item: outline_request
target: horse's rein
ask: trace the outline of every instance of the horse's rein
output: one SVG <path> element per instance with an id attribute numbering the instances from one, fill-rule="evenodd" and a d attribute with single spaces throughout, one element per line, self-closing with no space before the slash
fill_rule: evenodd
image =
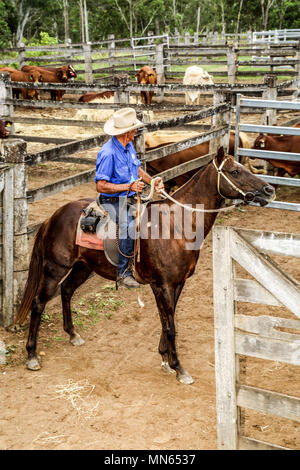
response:
<path id="1" fill-rule="evenodd" d="M 193 212 L 212 213 L 223 211 L 227 211 L 237 207 L 241 203 L 234 204 L 223 208 L 215 209 L 199 209 L 191 207 L 181 203 L 173 198 L 167 193 L 163 190 L 160 190 L 160 194 L 161 194 L 166 198 L 170 200 L 176 204 L 184 208 Z M 239 188 L 223 173 L 222 169 L 225 163 L 229 158 L 228 156 L 221 164 L 219 168 L 217 166 L 214 159 L 213 164 L 217 172 L 218 177 L 217 182 L 217 189 L 220 196 L 226 199 L 225 195 L 222 195 L 219 188 L 220 184 L 220 176 L 223 176 L 229 183 L 232 187 L 245 197 L 250 193 L 245 193 Z M 152 188 L 154 188 L 154 182 L 156 178 L 151 179 L 151 188 L 150 195 L 145 199 L 148 200 L 152 197 L 153 193 Z"/>

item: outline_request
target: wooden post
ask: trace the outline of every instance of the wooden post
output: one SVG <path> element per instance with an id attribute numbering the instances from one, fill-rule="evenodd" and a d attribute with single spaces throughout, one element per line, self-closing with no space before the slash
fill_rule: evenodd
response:
<path id="1" fill-rule="evenodd" d="M 21 43 L 18 43 L 18 49 L 19 47 L 18 53 L 19 69 L 21 69 L 25 64 L 26 66 L 26 53 L 25 44 L 23 42 L 19 42 Z"/>
<path id="2" fill-rule="evenodd" d="M 194 32 L 194 45 L 198 45 L 199 43 L 199 37 L 197 32 L 198 31 Z"/>
<path id="3" fill-rule="evenodd" d="M 115 62 L 115 40 L 114 42 L 115 37 L 114 34 L 110 34 L 109 36 L 108 34 L 108 40 L 111 41 L 108 45 L 108 57 L 109 67 L 112 67 L 113 69 Z M 113 72 L 114 74 L 114 69 Z"/>
<path id="4" fill-rule="evenodd" d="M 28 244 L 27 235 L 28 217 L 27 192 L 27 181 L 25 161 L 27 155 L 25 142 L 19 139 L 12 139 L 3 143 L 3 153 L 4 161 L 8 168 L 5 173 L 6 179 L 4 183 L 3 196 L 3 223 L 2 227 L 3 231 L 2 245 L 3 255 L 3 271 L 4 273 L 3 286 L 2 318 L 0 317 L 3 326 L 7 326 L 11 325 L 19 303 L 26 282 L 28 266 Z"/>
<path id="5" fill-rule="evenodd" d="M 164 61 L 164 45 L 159 43 L 156 47 L 156 66 L 157 80 L 157 84 L 161 85 L 165 84 L 165 80 Z M 163 101 L 164 97 L 164 91 L 158 91 L 156 94 L 157 98 L 157 102 L 160 103 Z"/>
<path id="6" fill-rule="evenodd" d="M 0 74 L 0 118 L 4 120 L 8 120 L 13 117 L 14 112 L 14 108 L 13 105 L 11 105 L 5 104 L 6 100 L 12 98 L 12 88 L 10 87 L 9 86 L 11 82 L 10 74 L 7 72 L 3 72 L 1 73 Z M 10 129 L 12 134 L 14 134 L 14 124 L 13 123 Z"/>
<path id="7" fill-rule="evenodd" d="M 230 45 L 227 48 L 227 65 L 228 79 L 228 83 L 230 84 L 234 84 L 236 79 L 236 70 L 235 55 L 235 51 L 234 46 Z"/>
<path id="8" fill-rule="evenodd" d="M 175 30 L 174 39 L 175 46 L 176 44 L 178 47 L 179 43 L 179 32 L 176 28 Z"/>
<path id="9" fill-rule="evenodd" d="M 85 64 L 85 80 L 86 84 L 92 84 L 93 82 L 93 76 L 92 63 L 91 44 L 89 41 L 88 43 L 84 44 L 83 45 L 83 49 Z"/>
<path id="10" fill-rule="evenodd" d="M 185 34 L 185 40 L 184 44 L 187 46 L 191 45 L 190 44 L 190 34 L 191 33 L 187 32 Z"/>
<path id="11" fill-rule="evenodd" d="M 0 316 L 0 325 L 6 327 L 12 323 L 13 315 L 13 283 L 14 285 L 13 275 L 14 253 L 13 254 L 14 230 L 14 223 L 13 186 L 13 169 L 8 165 L 0 165 L 3 169 L 0 173 L 2 177 L 1 206 L 2 232 L 1 249 L 2 253 L 1 260 L 1 268 L 2 294 Z"/>
<path id="12" fill-rule="evenodd" d="M 235 308 L 233 284 L 233 263 L 230 252 L 231 250 L 231 231 L 230 227 L 215 227 L 213 231 L 213 262 L 214 284 L 214 311 L 215 345 L 215 365 L 216 387 L 217 420 L 218 426 L 218 450 L 236 450 L 238 446 L 238 420 L 236 391 L 236 369 L 234 335 L 234 320 Z"/>
<path id="13" fill-rule="evenodd" d="M 277 79 L 276 75 L 265 75 L 264 78 L 264 82 L 268 87 L 268 89 L 263 91 L 262 98 L 262 99 L 267 100 L 276 100 L 277 98 Z M 266 109 L 264 114 L 262 116 L 261 124 L 264 125 L 276 125 L 277 118 L 276 117 L 276 109 Z"/>
<path id="14" fill-rule="evenodd" d="M 129 75 L 124 73 L 122 74 L 118 74 L 114 75 L 113 80 L 114 85 L 118 87 L 118 92 L 117 90 L 114 94 L 114 100 L 115 104 L 129 104 L 130 93 L 126 90 L 126 88 L 129 84 Z"/>
<path id="15" fill-rule="evenodd" d="M 277 83 L 277 79 L 276 75 L 264 75 L 264 82 L 268 87 L 268 89 L 263 91 L 262 95 L 262 99 L 269 100 L 277 100 L 277 89 L 276 85 Z M 276 125 L 277 121 L 277 116 L 276 109 L 265 109 L 265 112 L 261 116 L 261 125 Z M 275 167 L 268 161 L 261 160 L 257 160 L 265 167 L 269 175 L 274 175 Z"/>
<path id="16" fill-rule="evenodd" d="M 225 152 L 228 152 L 229 144 L 230 129 L 231 119 L 231 109 L 224 113 L 215 114 L 213 117 L 212 122 L 213 127 L 216 128 L 226 126 L 228 126 L 228 132 L 224 135 L 215 139 L 211 140 L 209 144 L 209 153 L 216 153 L 219 147 L 223 145 Z M 229 103 L 232 99 L 232 93 L 215 91 L 213 99 L 213 105 L 216 106 L 221 104 L 225 102 Z"/>
<path id="17" fill-rule="evenodd" d="M 67 51 L 66 58 L 67 62 L 72 64 L 73 60 L 73 53 L 71 51 L 72 45 L 72 41 L 69 37 L 66 41 L 66 46 L 68 53 Z M 70 49 L 70 53 L 69 51 Z"/>
<path id="18" fill-rule="evenodd" d="M 248 44 L 252 44 L 253 40 L 253 37 L 252 32 L 250 29 L 247 33 L 247 40 Z"/>
<path id="19" fill-rule="evenodd" d="M 143 161 L 145 153 L 145 137 L 144 132 L 142 129 L 138 129 L 134 141 L 134 145 L 137 155 L 138 158 L 141 162 L 141 167 L 145 172 L 146 170 L 146 163 L 147 162 Z M 140 121 L 145 122 L 144 113 L 141 111 L 137 111 L 137 117 Z"/>
<path id="20" fill-rule="evenodd" d="M 226 44 L 226 39 L 225 32 L 226 31 L 222 30 L 221 35 L 221 44 L 224 45 Z"/>
<path id="21" fill-rule="evenodd" d="M 296 53 L 296 58 L 297 62 L 295 68 L 295 69 L 298 73 L 296 77 L 294 77 L 300 79 L 300 39 L 297 44 Z"/>

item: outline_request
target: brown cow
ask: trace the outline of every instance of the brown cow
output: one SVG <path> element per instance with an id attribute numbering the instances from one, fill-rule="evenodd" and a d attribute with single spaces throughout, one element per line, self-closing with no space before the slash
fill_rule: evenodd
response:
<path id="1" fill-rule="evenodd" d="M 10 135 L 10 131 L 7 129 L 7 125 L 12 125 L 12 122 L 7 120 L 6 121 L 0 120 L 0 138 L 6 138 Z"/>
<path id="2" fill-rule="evenodd" d="M 152 176 L 176 166 L 187 162 L 209 153 L 209 141 L 181 151 L 166 156 L 153 161 L 147 162 L 147 172 Z M 196 170 L 191 170 L 168 181 L 165 185 L 169 189 L 173 186 L 180 186 L 184 184 L 190 177 L 198 171 L 198 169 L 194 169 Z M 230 131 L 229 147 L 228 154 L 235 156 L 234 155 L 234 151 L 235 135 L 234 131 Z M 243 141 L 240 135 L 239 147 L 244 147 L 248 144 L 242 142 Z M 154 146 L 150 149 L 153 150 Z M 160 147 L 161 145 L 156 146 Z"/>
<path id="3" fill-rule="evenodd" d="M 90 102 L 96 99 L 103 99 L 101 98 L 107 99 L 114 95 L 114 92 L 112 91 L 105 91 L 100 93 L 94 92 L 88 93 L 84 95 L 81 96 L 78 101 L 81 102 Z"/>
<path id="4" fill-rule="evenodd" d="M 77 76 L 75 71 L 72 66 L 64 66 L 56 68 L 50 67 L 43 67 L 24 65 L 21 70 L 26 72 L 35 71 L 39 71 L 43 78 L 42 81 L 49 83 L 67 83 L 69 78 L 73 78 L 73 77 Z M 50 90 L 51 98 L 52 100 L 57 101 L 55 100 L 61 101 L 62 97 L 65 92 L 64 90 Z"/>
<path id="5" fill-rule="evenodd" d="M 143 85 L 147 85 L 149 84 L 153 85 L 157 84 L 157 75 L 155 71 L 149 66 L 145 66 L 140 69 L 136 75 L 138 83 Z M 143 104 L 151 104 L 154 93 L 154 91 L 141 91 L 141 96 Z"/>
<path id="6" fill-rule="evenodd" d="M 256 138 L 252 147 L 253 149 L 262 150 L 282 152 L 300 153 L 300 136 L 282 135 L 278 135 L 264 134 L 260 133 Z M 285 173 L 288 173 L 292 178 L 300 173 L 300 161 L 276 160 L 268 159 L 268 160 L 277 170 L 277 176 L 284 176 Z M 300 128 L 300 122 L 293 127 Z M 300 160 L 300 154 L 298 159 Z"/>
<path id="7" fill-rule="evenodd" d="M 38 83 L 42 81 L 42 77 L 38 70 L 34 70 L 28 71 L 28 72 L 10 68 L 8 67 L 0 68 L 0 72 L 4 72 L 6 71 L 10 73 L 11 81 L 25 82 L 29 82 Z M 32 99 L 37 98 L 35 99 L 40 100 L 39 91 L 35 89 L 31 89 L 23 88 L 21 91 L 23 99 Z M 19 94 L 19 90 L 15 88 L 17 94 Z"/>

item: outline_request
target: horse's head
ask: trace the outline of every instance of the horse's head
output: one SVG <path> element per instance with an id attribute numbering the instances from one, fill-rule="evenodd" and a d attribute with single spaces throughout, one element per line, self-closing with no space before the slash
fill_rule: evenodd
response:
<path id="1" fill-rule="evenodd" d="M 242 199 L 245 203 L 254 202 L 258 202 L 261 206 L 265 206 L 275 198 L 275 191 L 273 187 L 266 183 L 261 179 L 250 172 L 242 165 L 235 161 L 233 157 L 224 153 L 223 146 L 218 151 L 218 153 L 213 162 L 215 168 L 217 172 L 217 188 L 220 195 L 225 198 L 232 199 Z"/>

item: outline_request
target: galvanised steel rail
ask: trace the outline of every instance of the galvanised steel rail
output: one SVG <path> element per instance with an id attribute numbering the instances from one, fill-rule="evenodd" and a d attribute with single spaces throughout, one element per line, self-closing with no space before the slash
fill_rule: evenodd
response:
<path id="1" fill-rule="evenodd" d="M 266 160 L 270 159 L 275 160 L 282 160 L 300 162 L 300 153 L 270 151 L 244 148 L 239 147 L 239 132 L 261 133 L 283 135 L 300 136 L 300 128 L 280 126 L 272 126 L 249 124 L 244 124 L 240 123 L 241 107 L 261 109 L 284 109 L 300 111 L 300 102 L 282 101 L 241 98 L 241 94 L 237 94 L 236 107 L 235 145 L 234 155 L 237 161 L 242 156 Z M 272 176 L 268 175 L 261 175 L 260 178 L 270 184 L 283 185 L 293 187 L 300 187 L 300 180 L 298 179 Z M 275 201 L 266 206 L 268 207 L 287 210 L 300 211 L 300 204 L 279 201 Z"/>

